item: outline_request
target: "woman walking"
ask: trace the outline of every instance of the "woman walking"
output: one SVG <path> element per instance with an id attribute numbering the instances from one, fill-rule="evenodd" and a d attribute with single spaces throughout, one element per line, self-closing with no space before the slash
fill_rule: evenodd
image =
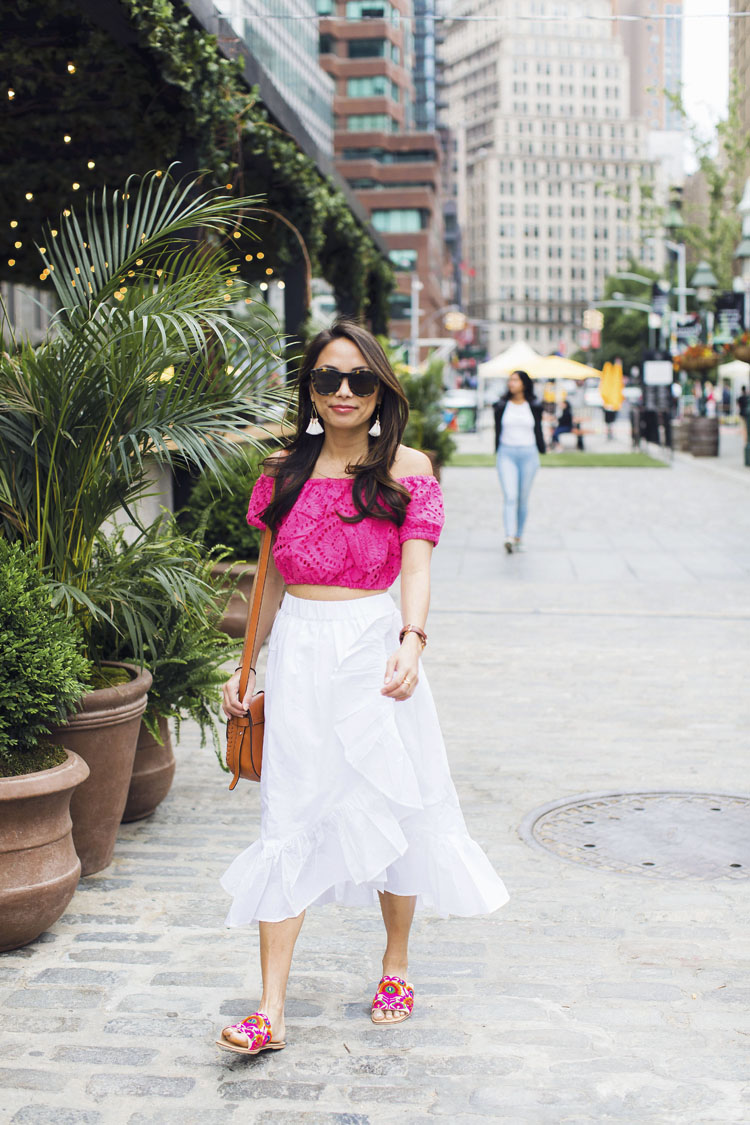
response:
<path id="1" fill-rule="evenodd" d="M 522 538 L 528 512 L 528 504 L 532 484 L 540 463 L 538 455 L 546 450 L 542 427 L 542 404 L 535 399 L 532 380 L 525 371 L 514 371 L 509 375 L 507 393 L 494 407 L 495 423 L 495 442 L 497 453 L 497 469 L 504 497 L 504 547 L 508 554 L 522 549 Z"/>
<path id="2" fill-rule="evenodd" d="M 383 974 L 372 1003 L 371 1020 L 389 1027 L 411 1016 L 415 992 L 408 980 L 408 940 L 416 903 L 437 914 L 471 915 L 492 912 L 508 900 L 506 890 L 481 849 L 468 835 L 451 778 L 435 708 L 420 661 L 428 609 L 430 556 L 443 524 L 442 497 L 427 456 L 399 444 L 409 413 L 404 393 L 375 337 L 354 323 L 339 322 L 313 339 L 299 369 L 297 430 L 286 449 L 269 459 L 250 499 L 248 522 L 274 530 L 273 558 L 269 564 L 253 666 L 264 638 L 270 633 L 267 667 L 260 839 L 234 859 L 221 882 L 233 898 L 226 924 L 234 927 L 259 922 L 262 990 L 258 1011 L 220 1032 L 219 1046 L 248 1055 L 285 1046 L 284 1002 L 294 947 L 307 907 L 333 901 L 357 906 L 379 902 L 386 930 Z M 243 715 L 254 692 L 255 676 L 252 672 L 244 700 L 238 699 L 238 672 L 225 685 L 223 706 L 227 715 Z M 386 591 L 401 572 L 401 614 Z"/>

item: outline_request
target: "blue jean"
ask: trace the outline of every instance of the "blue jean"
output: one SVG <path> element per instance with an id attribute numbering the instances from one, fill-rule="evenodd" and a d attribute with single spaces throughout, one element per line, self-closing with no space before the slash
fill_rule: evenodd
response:
<path id="1" fill-rule="evenodd" d="M 509 538 L 521 538 L 527 517 L 529 497 L 533 480 L 540 464 L 539 454 L 536 446 L 508 446 L 501 443 L 497 455 L 497 469 L 504 497 L 504 507 L 503 512 L 505 535 Z"/>

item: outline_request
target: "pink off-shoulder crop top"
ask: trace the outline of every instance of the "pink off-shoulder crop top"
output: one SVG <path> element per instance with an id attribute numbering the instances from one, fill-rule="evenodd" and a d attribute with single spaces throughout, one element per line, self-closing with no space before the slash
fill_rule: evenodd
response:
<path id="1" fill-rule="evenodd" d="M 411 495 L 403 525 L 399 528 L 390 520 L 366 518 L 356 523 L 345 523 L 337 515 L 355 516 L 351 478 L 311 478 L 304 485 L 296 502 L 279 527 L 273 549 L 274 560 L 286 585 L 327 585 L 358 589 L 386 590 L 395 580 L 401 567 L 401 544 L 407 539 L 425 539 L 437 544 L 444 521 L 442 493 L 435 477 L 409 476 L 399 479 Z M 262 473 L 253 489 L 247 516 L 248 523 L 261 529 L 266 526 L 260 516 L 272 498 L 273 478 Z"/>

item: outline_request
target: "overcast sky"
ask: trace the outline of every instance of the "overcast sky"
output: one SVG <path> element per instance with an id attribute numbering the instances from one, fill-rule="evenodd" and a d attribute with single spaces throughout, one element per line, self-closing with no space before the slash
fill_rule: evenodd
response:
<path id="1" fill-rule="evenodd" d="M 728 11 L 728 0 L 683 0 L 685 18 L 683 22 L 683 72 L 684 100 L 690 115 L 700 126 L 704 134 L 710 132 L 717 119 L 725 114 L 728 94 L 728 18 L 698 18 L 702 16 L 726 15 Z"/>

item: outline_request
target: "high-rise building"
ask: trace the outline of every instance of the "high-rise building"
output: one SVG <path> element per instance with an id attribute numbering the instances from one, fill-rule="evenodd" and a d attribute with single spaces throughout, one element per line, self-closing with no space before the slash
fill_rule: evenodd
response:
<path id="1" fill-rule="evenodd" d="M 444 51 L 450 122 L 458 137 L 459 213 L 462 227 L 468 314 L 486 324 L 489 349 L 496 350 L 520 336 L 541 351 L 575 350 L 586 305 L 601 296 L 606 276 L 626 268 L 630 256 L 650 265 L 659 262 L 655 208 L 659 198 L 658 166 L 646 156 L 646 125 L 631 116 L 628 60 L 612 22 L 610 0 L 589 0 L 586 12 L 600 19 L 581 19 L 579 5 L 561 0 L 553 5 L 534 0 L 459 0 L 450 13 L 484 18 L 449 24 Z"/>
<path id="2" fill-rule="evenodd" d="M 673 183 L 682 183 L 685 141 L 683 117 L 673 98 L 680 95 L 682 82 L 682 26 L 683 0 L 627 0 L 612 0 L 612 14 L 623 17 L 616 22 L 616 30 L 623 44 L 630 67 L 630 116 L 644 121 L 649 131 L 648 144 L 650 155 L 663 164 L 666 178 Z"/>
<path id="3" fill-rule="evenodd" d="M 736 77 L 740 98 L 739 110 L 745 132 L 750 134 L 750 16 L 731 18 L 731 13 L 750 13 L 750 0 L 730 0 L 729 41 L 730 69 L 731 75 Z"/>
<path id="4" fill-rule="evenodd" d="M 397 275 L 398 289 L 391 302 L 392 334 L 403 339 L 411 334 L 410 314 L 413 298 L 420 304 L 419 336 L 438 336 L 440 308 L 445 304 L 443 285 L 443 231 L 440 140 L 434 128 L 417 129 L 416 116 L 424 123 L 435 111 L 433 96 L 426 85 L 415 90 L 415 40 L 412 33 L 411 0 L 318 0 L 321 65 L 334 81 L 334 152 L 336 169 L 353 190 L 388 247 Z M 434 76 L 434 65 L 428 65 L 430 50 L 435 57 L 426 25 L 421 36 L 421 74 Z M 421 283 L 421 291 L 411 284 L 415 276 Z M 432 0 L 418 0 L 425 8 Z"/>
<path id="5" fill-rule="evenodd" d="M 215 7 L 241 37 L 250 51 L 261 64 L 283 99 L 294 111 L 324 155 L 331 156 L 333 149 L 333 89 L 331 80 L 318 63 L 318 30 L 316 20 L 316 0 L 214 0 Z"/>

